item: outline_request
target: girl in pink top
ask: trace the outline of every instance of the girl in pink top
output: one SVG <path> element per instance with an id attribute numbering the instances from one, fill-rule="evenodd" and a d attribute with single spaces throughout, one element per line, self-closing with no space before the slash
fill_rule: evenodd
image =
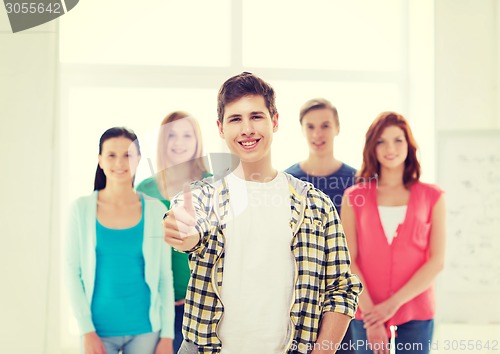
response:
<path id="1" fill-rule="evenodd" d="M 341 217 L 352 259 L 352 269 L 361 279 L 365 287 L 359 299 L 359 308 L 351 327 L 357 353 L 389 354 L 390 326 L 396 329 L 395 353 L 428 353 L 432 339 L 434 308 L 433 282 L 443 267 L 445 248 L 445 205 L 441 190 L 436 186 L 420 182 L 420 166 L 416 154 L 417 146 L 408 123 L 402 115 L 392 112 L 383 112 L 375 120 L 366 133 L 362 168 L 358 174 L 357 184 L 345 191 L 341 212 Z"/>

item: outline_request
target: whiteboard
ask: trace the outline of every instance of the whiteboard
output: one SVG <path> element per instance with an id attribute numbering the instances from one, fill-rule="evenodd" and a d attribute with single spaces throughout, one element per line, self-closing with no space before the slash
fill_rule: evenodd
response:
<path id="1" fill-rule="evenodd" d="M 447 210 L 447 243 L 445 268 L 438 278 L 437 289 L 437 318 L 444 322 L 488 323 L 500 322 L 500 131 L 485 131 L 443 132 L 438 134 L 438 156 L 437 163 L 438 183 L 445 191 Z"/>

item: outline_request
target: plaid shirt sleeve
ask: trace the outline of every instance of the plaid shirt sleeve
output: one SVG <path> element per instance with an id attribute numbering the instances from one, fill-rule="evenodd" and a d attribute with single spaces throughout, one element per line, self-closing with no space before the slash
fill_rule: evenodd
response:
<path id="1" fill-rule="evenodd" d="M 344 232 L 339 217 L 335 208 L 331 202 L 327 199 L 325 205 L 324 223 L 326 242 L 326 287 L 325 300 L 323 306 L 323 313 L 329 311 L 338 312 L 349 316 L 354 317 L 358 304 L 358 297 L 362 290 L 362 285 L 358 277 L 350 272 L 350 257 Z"/>

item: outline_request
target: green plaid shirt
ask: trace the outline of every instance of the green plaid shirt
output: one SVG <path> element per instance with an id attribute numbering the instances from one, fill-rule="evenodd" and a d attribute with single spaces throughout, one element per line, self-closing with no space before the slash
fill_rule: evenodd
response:
<path id="1" fill-rule="evenodd" d="M 334 206 L 328 197 L 309 183 L 298 180 L 290 175 L 286 174 L 289 183 L 291 207 L 291 215 L 290 226 L 294 235 L 290 247 L 295 260 L 294 293 L 290 312 L 289 345 L 286 353 L 307 353 L 306 348 L 311 348 L 317 337 L 322 314 L 328 311 L 338 312 L 353 317 L 357 308 L 357 299 L 362 287 L 358 277 L 350 273 L 350 258 L 341 224 Z M 224 232 L 229 209 L 229 196 L 227 182 L 223 179 L 212 183 L 205 180 L 192 183 L 193 203 L 198 219 L 196 227 L 201 236 L 199 244 L 190 252 L 190 263 L 192 274 L 187 291 L 183 324 L 183 333 L 186 340 L 197 345 L 199 353 L 219 353 L 222 345 L 217 335 L 217 327 L 223 315 L 224 308 L 219 295 L 223 282 L 224 256 Z M 182 194 L 173 200 L 173 205 L 179 205 Z"/>

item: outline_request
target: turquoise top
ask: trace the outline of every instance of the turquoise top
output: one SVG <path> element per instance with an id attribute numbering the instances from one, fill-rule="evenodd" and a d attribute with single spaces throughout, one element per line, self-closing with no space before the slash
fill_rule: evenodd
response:
<path id="1" fill-rule="evenodd" d="M 124 229 L 114 229 L 103 226 L 96 218 L 96 270 L 94 290 L 91 306 L 92 318 L 98 336 L 132 336 L 152 331 L 149 315 L 151 293 L 145 279 L 145 264 L 142 248 L 144 236 L 144 214 L 138 224 L 132 227 Z M 141 203 L 144 204 L 142 196 Z"/>
<path id="2" fill-rule="evenodd" d="M 97 200 L 98 192 L 94 191 L 91 195 L 79 198 L 73 203 L 70 210 L 64 243 L 65 262 L 64 271 L 65 281 L 71 306 L 82 335 L 96 330 L 92 319 L 91 306 L 93 300 L 96 272 L 96 237 Z M 166 209 L 163 204 L 155 200 L 144 197 L 144 228 L 142 246 L 142 252 L 144 259 L 144 277 L 150 291 L 149 321 L 153 332 L 160 331 L 161 338 L 174 338 L 174 301 L 170 260 L 171 252 L 170 247 L 164 240 L 164 233 L 161 221 Z"/>

